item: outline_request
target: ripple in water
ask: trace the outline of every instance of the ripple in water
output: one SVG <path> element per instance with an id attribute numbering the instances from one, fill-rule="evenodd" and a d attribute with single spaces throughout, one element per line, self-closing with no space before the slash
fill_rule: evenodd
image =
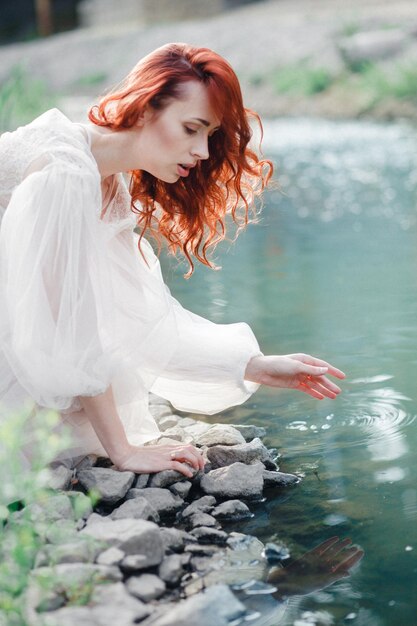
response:
<path id="1" fill-rule="evenodd" d="M 290 430 L 308 432 L 312 434 L 309 441 L 303 441 L 303 450 L 307 446 L 310 451 L 330 450 L 338 448 L 366 445 L 370 451 L 372 459 L 376 461 L 384 461 L 397 459 L 407 452 L 408 448 L 405 438 L 404 432 L 414 421 L 417 416 L 408 412 L 404 407 L 404 403 L 410 401 L 408 397 L 391 387 L 381 387 L 374 389 L 363 389 L 346 394 L 344 398 L 345 407 L 342 411 L 342 417 L 332 414 L 314 421 L 296 420 L 289 423 L 286 428 Z M 362 385 L 380 383 L 388 380 L 393 377 L 381 375 L 376 377 L 356 379 L 352 383 Z M 348 433 L 348 437 L 340 441 L 339 437 L 334 439 L 335 433 L 339 434 L 341 429 Z M 329 431 L 326 437 L 316 437 L 324 431 Z"/>

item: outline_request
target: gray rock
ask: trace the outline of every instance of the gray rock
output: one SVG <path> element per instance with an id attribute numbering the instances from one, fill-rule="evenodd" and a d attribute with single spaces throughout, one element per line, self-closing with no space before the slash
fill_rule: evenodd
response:
<path id="1" fill-rule="evenodd" d="M 297 484 L 302 480 L 299 477 L 293 474 L 264 470 L 263 473 L 264 482 L 265 486 L 287 486 Z"/>
<path id="2" fill-rule="evenodd" d="M 173 470 L 166 470 L 159 472 L 152 475 L 148 483 L 148 487 L 153 488 L 166 488 L 178 482 L 183 478 L 185 480 L 186 478 L 183 474 L 177 471 Z"/>
<path id="3" fill-rule="evenodd" d="M 195 543 L 196 539 L 188 533 L 182 530 L 174 528 L 170 528 L 162 527 L 160 530 L 165 552 L 170 551 L 175 552 L 179 552 L 183 551 L 186 544 L 191 543 Z"/>
<path id="4" fill-rule="evenodd" d="M 163 545 L 160 531 L 157 525 L 152 522 L 142 520 L 122 519 L 120 520 L 111 520 L 104 522 L 98 522 L 94 524 L 86 526 L 79 534 L 93 537 L 98 540 L 106 542 L 109 546 L 113 546 L 117 547 L 128 555 L 137 554 L 148 556 L 156 566 L 161 562 L 163 555 Z"/>
<path id="5" fill-rule="evenodd" d="M 115 504 L 121 500 L 126 494 L 130 488 L 135 478 L 134 472 L 121 472 L 109 468 L 93 467 L 94 468 L 82 470 L 77 473 L 77 478 L 84 489 L 88 491 L 93 490 L 99 493 L 101 501 L 110 505 Z"/>
<path id="6" fill-rule="evenodd" d="M 149 406 L 149 410 L 151 414 L 155 420 L 158 424 L 161 419 L 172 415 L 172 408 L 167 404 L 153 404 Z"/>
<path id="7" fill-rule="evenodd" d="M 67 543 L 70 541 L 76 541 L 78 537 L 78 533 L 75 524 L 72 520 L 59 519 L 52 524 L 48 524 L 43 533 L 38 531 L 40 527 L 36 526 L 37 533 L 47 542 L 53 544 L 58 544 Z"/>
<path id="8" fill-rule="evenodd" d="M 194 529 L 190 532 L 200 543 L 205 544 L 210 544 L 225 545 L 227 541 L 228 537 L 227 533 L 221 530 L 218 530 L 214 528 L 203 526 L 201 526 Z"/>
<path id="9" fill-rule="evenodd" d="M 92 612 L 89 607 L 79 606 L 69 606 L 47 613 L 43 613 L 41 619 L 32 618 L 30 622 L 26 622 L 32 625 L 39 624 L 39 626 L 98 626 L 98 623 L 94 620 Z"/>
<path id="10" fill-rule="evenodd" d="M 69 468 L 63 464 L 57 463 L 48 467 L 48 471 L 49 477 L 46 486 L 52 489 L 59 490 L 66 490 L 70 488 L 71 482 L 73 475 L 73 471 Z"/>
<path id="11" fill-rule="evenodd" d="M 142 519 L 152 521 L 157 523 L 161 520 L 159 514 L 148 501 L 146 498 L 139 497 L 127 500 L 122 504 L 113 510 L 109 517 L 114 520 L 121 519 Z"/>
<path id="12" fill-rule="evenodd" d="M 171 485 L 170 484 L 169 490 L 175 495 L 177 495 L 184 499 L 187 497 L 190 491 L 192 484 L 191 482 L 187 480 L 182 480 L 184 481 L 177 482 Z"/>
<path id="13" fill-rule="evenodd" d="M 37 555 L 35 562 L 35 567 L 67 563 L 93 563 L 102 550 L 102 546 L 93 541 L 78 537 L 77 541 L 57 545 L 49 544 L 45 545 Z"/>
<path id="14" fill-rule="evenodd" d="M 183 504 L 182 498 L 173 494 L 168 489 L 154 488 L 147 488 L 139 490 L 132 489 L 128 492 L 126 497 L 129 499 L 135 498 L 139 496 L 147 499 L 154 509 L 159 513 L 161 517 L 172 516 L 180 509 Z"/>
<path id="15" fill-rule="evenodd" d="M 233 427 L 239 431 L 243 436 L 246 442 L 251 442 L 254 438 L 258 438 L 263 439 L 266 435 L 266 428 L 254 425 L 249 425 L 233 424 Z"/>
<path id="16" fill-rule="evenodd" d="M 203 556 L 208 557 L 213 555 L 220 550 L 219 549 L 218 545 L 211 544 L 203 545 L 196 543 L 194 544 L 190 544 L 185 547 L 185 554 L 189 554 L 192 556 Z"/>
<path id="17" fill-rule="evenodd" d="M 256 463 L 252 465 L 246 465 L 242 463 L 234 463 L 231 465 L 210 471 L 209 473 L 202 477 L 200 484 L 201 488 L 205 493 L 224 498 L 261 498 L 263 487 L 263 472 L 266 471 L 264 467 L 261 463 Z"/>
<path id="18" fill-rule="evenodd" d="M 197 512 L 192 515 L 187 517 L 187 523 L 189 527 L 194 528 L 201 526 L 212 527 L 219 527 L 218 523 L 214 517 L 206 513 L 201 512 Z"/>
<path id="19" fill-rule="evenodd" d="M 211 512 L 216 504 L 216 500 L 214 496 L 210 495 L 207 495 L 195 500 L 189 505 L 181 512 L 181 517 L 186 518 L 198 512 L 208 513 Z"/>
<path id="20" fill-rule="evenodd" d="M 398 54 L 404 48 L 407 38 L 402 29 L 389 29 L 385 30 L 364 31 L 342 39 L 338 42 L 339 48 L 344 59 L 350 64 L 354 64 L 369 61 L 375 61 Z"/>
<path id="21" fill-rule="evenodd" d="M 220 504 L 216 507 L 212 513 L 213 517 L 220 520 L 236 521 L 249 518 L 253 516 L 253 515 L 247 505 L 239 500 L 230 500 Z"/>
<path id="22" fill-rule="evenodd" d="M 229 445 L 236 445 L 245 443 L 245 440 L 242 434 L 234 427 L 226 424 L 215 424 L 205 432 L 195 438 L 196 444 L 200 446 Z"/>
<path id="23" fill-rule="evenodd" d="M 118 548 L 112 547 L 100 553 L 96 560 L 97 564 L 104 565 L 119 565 L 125 556 L 124 552 Z"/>
<path id="24" fill-rule="evenodd" d="M 79 460 L 75 459 L 74 466 L 78 472 L 78 470 L 86 469 L 90 469 L 96 465 L 98 458 L 98 456 L 93 454 L 88 454 L 88 455 L 80 457 L 78 457 Z"/>
<path id="25" fill-rule="evenodd" d="M 199 421 L 195 421 L 194 424 L 189 425 L 185 425 L 181 424 L 187 434 L 191 436 L 195 440 L 197 440 L 199 436 L 204 434 L 210 429 L 212 425 Z"/>
<path id="26" fill-rule="evenodd" d="M 139 474 L 135 480 L 132 486 L 133 487 L 137 489 L 141 489 L 146 488 L 149 481 L 150 475 L 148 474 Z"/>
<path id="27" fill-rule="evenodd" d="M 159 567 L 158 572 L 159 577 L 166 583 L 170 586 L 175 586 L 179 581 L 184 573 L 184 568 L 182 556 L 183 555 L 173 554 L 165 557 Z"/>
<path id="28" fill-rule="evenodd" d="M 258 437 L 249 443 L 245 443 L 237 445 L 231 446 L 218 445 L 208 448 L 207 453 L 207 457 L 210 462 L 213 470 L 237 462 L 249 464 L 259 461 L 263 463 L 272 461 L 268 450 Z"/>
<path id="29" fill-rule="evenodd" d="M 43 523 L 52 524 L 55 522 L 73 520 L 75 519 L 73 510 L 70 499 L 65 493 L 57 493 L 55 494 L 50 494 L 42 503 L 42 505 L 35 503 L 27 505 L 24 511 L 25 515 L 29 515 L 32 522 L 35 523 Z M 17 517 L 22 516 L 23 511 L 20 511 Z"/>
<path id="30" fill-rule="evenodd" d="M 92 525 L 96 523 L 98 523 L 110 521 L 111 518 L 108 516 L 103 516 L 95 512 L 93 512 L 89 517 L 87 520 L 87 526 Z"/>
<path id="31" fill-rule="evenodd" d="M 167 415 L 166 417 L 162 417 L 159 421 L 158 425 L 161 432 L 163 432 L 167 430 L 168 429 L 173 428 L 177 426 L 180 420 L 179 416 L 173 415 Z"/>
<path id="32" fill-rule="evenodd" d="M 137 554 L 133 554 L 131 555 L 125 556 L 119 566 L 122 571 L 128 575 L 142 570 L 147 569 L 155 565 L 153 557 L 151 555 Z"/>
<path id="33" fill-rule="evenodd" d="M 122 583 L 97 586 L 91 597 L 90 603 L 94 605 L 92 609 L 93 623 L 102 626 L 109 626 L 109 624 L 114 624 L 118 626 L 131 626 L 135 623 L 139 622 L 149 615 L 151 611 L 144 603 L 130 594 Z"/>
<path id="34" fill-rule="evenodd" d="M 145 602 L 147 602 L 160 597 L 166 592 L 166 583 L 154 574 L 143 574 L 139 576 L 131 576 L 126 583 L 126 588 L 129 593 L 135 597 Z"/>
<path id="35" fill-rule="evenodd" d="M 164 431 L 163 435 L 167 438 L 186 444 L 195 442 L 192 436 L 184 430 L 181 426 L 177 425 Z"/>
<path id="36" fill-rule="evenodd" d="M 240 603 L 226 585 L 213 585 L 203 592 L 193 596 L 177 604 L 170 610 L 154 622 L 151 626 L 227 626 L 228 622 L 240 618 L 245 614 L 246 610 L 242 603 Z"/>

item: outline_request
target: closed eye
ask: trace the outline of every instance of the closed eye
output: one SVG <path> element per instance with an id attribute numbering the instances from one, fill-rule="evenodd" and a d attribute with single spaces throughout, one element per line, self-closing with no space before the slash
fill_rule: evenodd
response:
<path id="1" fill-rule="evenodd" d="M 194 129 L 186 126 L 184 126 L 184 129 L 187 134 L 190 135 L 196 134 L 198 132 Z"/>

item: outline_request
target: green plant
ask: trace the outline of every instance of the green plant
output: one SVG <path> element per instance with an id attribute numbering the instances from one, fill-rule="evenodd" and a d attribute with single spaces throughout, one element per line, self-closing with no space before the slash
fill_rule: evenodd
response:
<path id="1" fill-rule="evenodd" d="M 306 62 L 301 62 L 278 69 L 271 76 L 272 83 L 275 89 L 279 93 L 291 93 L 309 96 L 324 91 L 329 88 L 333 82 L 333 78 L 331 74 L 326 68 L 309 66 Z"/>
<path id="2" fill-rule="evenodd" d="M 8 77 L 0 86 L 0 132 L 14 129 L 16 126 L 27 123 L 42 112 L 56 104 L 56 99 L 47 88 L 42 81 L 31 78 L 21 66 L 15 66 L 11 71 Z"/>
<path id="3" fill-rule="evenodd" d="M 55 412 L 45 411 L 35 415 L 13 414 L 3 415 L 0 424 L 0 474 L 3 478 L 0 482 L 0 626 L 3 619 L 8 626 L 23 626 L 25 622 L 22 598 L 27 587 L 29 574 L 42 541 L 31 518 L 30 505 L 37 504 L 42 505 L 50 492 L 48 485 L 49 473 L 46 466 L 69 441 L 64 434 L 58 437 L 53 431 L 59 419 Z M 22 448 L 26 445 L 31 447 L 32 455 L 30 470 L 23 461 Z"/>

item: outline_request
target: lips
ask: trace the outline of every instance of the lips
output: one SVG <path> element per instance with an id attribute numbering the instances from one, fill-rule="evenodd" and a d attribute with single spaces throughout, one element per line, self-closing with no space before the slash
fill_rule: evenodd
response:
<path id="1" fill-rule="evenodd" d="M 190 170 L 194 167 L 195 167 L 195 163 L 191 163 L 193 164 L 178 164 L 177 166 L 177 170 L 180 176 L 185 177 L 189 175 Z"/>

